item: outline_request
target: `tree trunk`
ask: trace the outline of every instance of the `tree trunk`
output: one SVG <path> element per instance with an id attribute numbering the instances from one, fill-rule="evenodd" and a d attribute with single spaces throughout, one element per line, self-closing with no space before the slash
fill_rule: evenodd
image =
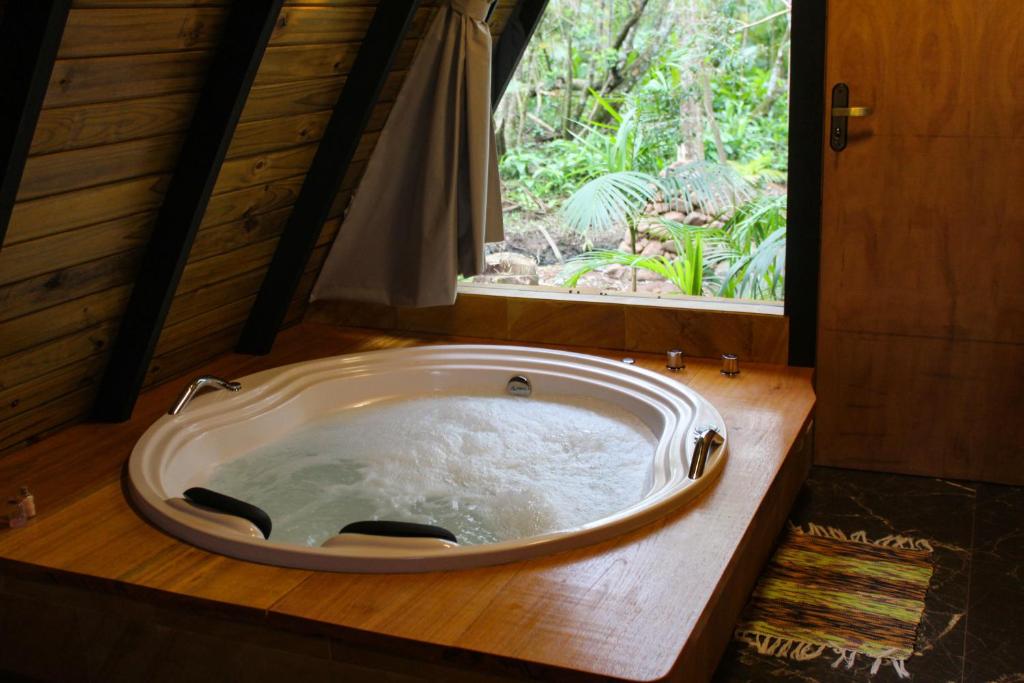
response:
<path id="1" fill-rule="evenodd" d="M 694 161 L 701 161 L 705 158 L 703 138 L 703 123 L 700 106 L 697 101 L 684 95 L 680 100 L 679 108 L 680 120 L 680 144 L 677 150 L 677 162 L 688 163 Z"/>
<path id="2" fill-rule="evenodd" d="M 616 58 L 611 67 L 603 74 L 592 74 L 589 87 L 582 93 L 575 118 L 584 121 L 584 112 L 591 97 L 590 90 L 595 91 L 603 98 L 620 89 L 625 84 L 631 84 L 636 78 L 630 78 L 625 72 L 627 60 L 640 23 L 650 3 L 650 0 L 637 0 L 633 6 L 632 11 L 607 48 L 613 50 Z M 610 117 L 600 104 L 595 101 L 585 119 L 608 123 Z M 649 54 L 637 59 L 630 69 L 630 74 L 646 72 L 646 63 L 652 58 Z M 669 29 L 672 22 L 665 22 Z M 647 52 L 655 52 L 656 46 Z"/>
<path id="3" fill-rule="evenodd" d="M 723 164 L 727 162 L 727 156 L 722 139 L 720 129 L 714 112 L 713 99 L 711 88 L 710 79 L 706 66 L 702 64 L 699 73 L 705 111 L 715 144 L 719 163 Z"/>
<path id="4" fill-rule="evenodd" d="M 562 106 L 562 118 L 560 130 L 560 136 L 565 139 L 570 139 L 570 122 L 572 113 L 573 93 L 573 85 L 575 77 L 575 73 L 573 55 L 573 45 L 571 27 L 566 27 L 565 32 L 566 33 L 567 49 L 565 79 Z"/>
<path id="5" fill-rule="evenodd" d="M 782 40 L 778 46 L 771 69 L 771 73 L 764 98 L 754 110 L 754 116 L 760 116 L 766 114 L 772 107 L 784 89 L 781 84 L 788 81 L 788 70 L 786 57 L 791 39 L 791 20 L 787 16 L 787 26 Z"/>

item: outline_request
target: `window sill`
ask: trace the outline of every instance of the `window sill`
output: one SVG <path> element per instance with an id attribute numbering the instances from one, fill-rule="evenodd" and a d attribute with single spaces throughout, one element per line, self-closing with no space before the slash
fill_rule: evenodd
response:
<path id="1" fill-rule="evenodd" d="M 783 365 L 787 364 L 789 324 L 780 304 L 723 300 L 674 299 L 542 291 L 515 286 L 482 286 L 461 284 L 455 305 L 417 309 L 337 301 L 316 301 L 309 309 L 305 320 L 334 325 L 505 341 L 602 348 L 630 352 L 664 353 L 667 349 L 680 348 L 689 356 L 713 358 L 732 352 L 745 361 Z"/>
<path id="2" fill-rule="evenodd" d="M 712 297 L 669 296 L 638 292 L 634 293 L 619 292 L 603 293 L 583 290 L 543 286 L 461 282 L 458 286 L 458 294 L 560 301 L 619 304 L 633 306 L 700 311 L 711 311 L 784 316 L 784 303 Z"/>

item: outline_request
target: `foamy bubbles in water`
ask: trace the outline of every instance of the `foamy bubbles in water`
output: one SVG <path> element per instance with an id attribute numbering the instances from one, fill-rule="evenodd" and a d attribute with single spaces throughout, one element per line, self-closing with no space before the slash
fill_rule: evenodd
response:
<path id="1" fill-rule="evenodd" d="M 207 487 L 262 507 L 273 521 L 272 541 L 318 546 L 346 524 L 363 520 L 391 520 L 439 525 L 452 531 L 462 544 L 480 544 L 533 536 L 595 521 L 640 501 L 650 484 L 651 468 L 657 439 L 635 415 L 606 402 L 578 397 L 529 398 L 443 395 L 383 402 L 338 413 L 307 425 L 280 440 L 216 468 Z"/>

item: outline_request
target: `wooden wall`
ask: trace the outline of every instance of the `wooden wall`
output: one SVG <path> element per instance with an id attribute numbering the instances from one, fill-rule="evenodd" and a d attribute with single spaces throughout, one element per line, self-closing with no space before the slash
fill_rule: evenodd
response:
<path id="1" fill-rule="evenodd" d="M 826 464 L 945 477 L 1024 484 L 1024 244 L 1024 106 L 1018 92 L 1024 83 L 1024 4 L 1017 0 L 960 1 L 906 0 L 833 0 L 829 7 L 828 84 L 849 83 L 851 104 L 874 106 L 871 118 L 850 120 L 850 147 L 838 153 L 825 149 L 818 378 L 817 460 Z"/>
<path id="2" fill-rule="evenodd" d="M 227 0 L 75 0 L 32 144 L 6 241 L 0 251 L 0 453 L 86 415 L 135 278 L 138 263 L 163 196 L 230 4 Z M 147 384 L 158 383 L 234 346 L 327 121 L 377 4 L 375 0 L 307 0 L 286 3 L 262 62 L 197 237 L 149 371 Z M 308 292 L 338 228 L 342 211 L 356 186 L 438 0 L 428 0 L 419 11 L 318 244 L 288 318 L 289 323 L 301 318 Z M 502 0 L 491 21 L 499 31 L 514 2 Z"/>

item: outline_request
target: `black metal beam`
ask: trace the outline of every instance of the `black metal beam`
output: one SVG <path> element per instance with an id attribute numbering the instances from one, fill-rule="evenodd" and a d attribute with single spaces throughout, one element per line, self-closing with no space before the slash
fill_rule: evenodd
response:
<path id="1" fill-rule="evenodd" d="M 496 107 L 504 94 L 548 4 L 548 0 L 520 0 L 513 10 L 497 44 L 493 49 L 492 64 L 492 107 Z"/>
<path id="2" fill-rule="evenodd" d="M 0 248 L 4 240 L 33 136 L 42 106 L 70 9 L 71 0 L 15 0 L 7 2 L 0 18 Z"/>
<path id="3" fill-rule="evenodd" d="M 242 333 L 237 350 L 242 353 L 264 354 L 269 352 L 297 289 L 300 279 L 356 150 L 401 44 L 407 33 L 421 0 L 388 0 L 379 4 L 313 160 Z"/>
<path id="4" fill-rule="evenodd" d="M 122 421 L 130 418 L 197 231 L 258 68 L 284 0 L 235 0 L 229 12 L 220 43 L 205 82 L 165 198 L 157 216 L 132 294 L 120 326 L 93 410 L 94 418 L 107 421 Z"/>
<path id="5" fill-rule="evenodd" d="M 789 319 L 789 364 L 810 367 L 815 366 L 818 319 L 823 155 L 827 0 L 795 0 L 792 6 L 789 153 L 785 302 L 785 312 Z"/>

